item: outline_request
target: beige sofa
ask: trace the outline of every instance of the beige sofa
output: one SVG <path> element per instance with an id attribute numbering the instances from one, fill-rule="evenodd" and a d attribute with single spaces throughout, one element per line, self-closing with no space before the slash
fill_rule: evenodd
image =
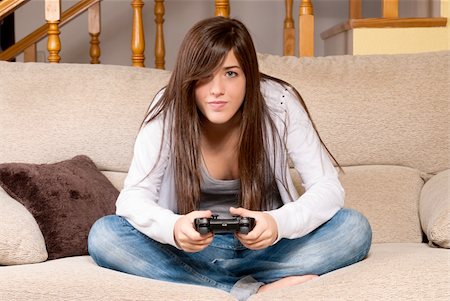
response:
<path id="1" fill-rule="evenodd" d="M 327 274 L 304 284 L 280 290 L 252 296 L 249 300 L 450 300 L 450 292 L 450 173 L 449 52 L 376 56 L 343 56 L 301 59 L 260 54 L 261 71 L 289 81 L 301 92 L 324 141 L 346 172 L 340 176 L 346 192 L 346 206 L 358 209 L 368 217 L 373 229 L 373 243 L 368 258 L 357 264 Z M 0 163 L 19 162 L 38 164 L 59 162 L 81 154 L 88 156 L 119 190 L 131 160 L 134 139 L 151 98 L 168 80 L 170 72 L 160 70 L 104 65 L 17 63 L 0 62 Z M 35 219 L 22 205 L 0 188 L 0 266 L 0 296 L 0 300 L 234 300 L 230 294 L 215 289 L 155 281 L 100 268 L 87 255 L 48 260 L 43 236 Z"/>

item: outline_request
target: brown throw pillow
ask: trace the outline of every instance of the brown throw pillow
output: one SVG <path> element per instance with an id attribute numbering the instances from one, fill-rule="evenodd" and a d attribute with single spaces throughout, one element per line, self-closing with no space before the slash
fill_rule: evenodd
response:
<path id="1" fill-rule="evenodd" d="M 87 249 L 87 238 L 90 228 L 95 221 L 102 216 L 115 213 L 115 202 L 118 196 L 119 192 L 97 168 L 91 159 L 86 156 L 81 155 L 68 160 L 52 164 L 38 164 L 10 163 L 0 164 L 0 186 L 13 198 L 25 206 L 31 213 L 36 220 L 44 237 L 49 259 L 88 254 Z"/>

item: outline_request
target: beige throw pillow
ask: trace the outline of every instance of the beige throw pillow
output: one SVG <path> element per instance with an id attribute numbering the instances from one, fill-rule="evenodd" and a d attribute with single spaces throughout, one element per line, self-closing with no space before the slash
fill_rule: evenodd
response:
<path id="1" fill-rule="evenodd" d="M 0 187 L 0 265 L 7 265 L 24 264 L 42 262 L 46 260 L 48 256 L 44 239 L 42 234 L 36 221 L 28 210 L 21 204 L 11 197 Z"/>
<path id="2" fill-rule="evenodd" d="M 450 169 L 438 174 L 431 178 L 424 186 L 421 193 L 420 204 L 420 218 L 422 227 L 431 245 L 434 245 L 446 248 L 450 248 Z"/>

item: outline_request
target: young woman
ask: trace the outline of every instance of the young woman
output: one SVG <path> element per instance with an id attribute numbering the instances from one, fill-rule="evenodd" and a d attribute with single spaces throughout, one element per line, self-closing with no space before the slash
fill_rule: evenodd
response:
<path id="1" fill-rule="evenodd" d="M 298 92 L 288 84 L 260 73 L 255 50 L 250 34 L 242 23 L 236 20 L 217 17 L 200 21 L 187 34 L 181 46 L 175 67 L 167 87 L 155 97 L 136 140 L 133 159 L 122 191 L 117 201 L 117 215 L 104 217 L 95 223 L 89 235 L 89 252 L 98 265 L 136 275 L 160 280 L 210 286 L 231 292 L 240 300 L 244 300 L 252 294 L 298 284 L 328 272 L 360 261 L 367 255 L 371 242 L 371 229 L 366 219 L 356 211 L 343 208 L 344 192 L 335 169 L 311 121 Z M 255 218 L 256 224 L 249 234 L 211 233 L 202 236 L 194 227 L 194 218 L 207 217 L 217 213 L 222 217 L 239 216 Z M 299 198 L 289 173 L 288 156 L 301 176 L 305 191 Z"/>

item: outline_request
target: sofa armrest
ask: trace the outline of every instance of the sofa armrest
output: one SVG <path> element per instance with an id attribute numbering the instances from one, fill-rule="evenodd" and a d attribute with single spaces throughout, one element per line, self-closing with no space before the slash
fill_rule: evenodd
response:
<path id="1" fill-rule="evenodd" d="M 444 171 L 439 173 L 426 182 L 422 189 L 419 206 L 419 211 L 422 228 L 428 238 L 430 245 L 441 246 L 439 247 L 450 248 L 450 168 Z"/>

